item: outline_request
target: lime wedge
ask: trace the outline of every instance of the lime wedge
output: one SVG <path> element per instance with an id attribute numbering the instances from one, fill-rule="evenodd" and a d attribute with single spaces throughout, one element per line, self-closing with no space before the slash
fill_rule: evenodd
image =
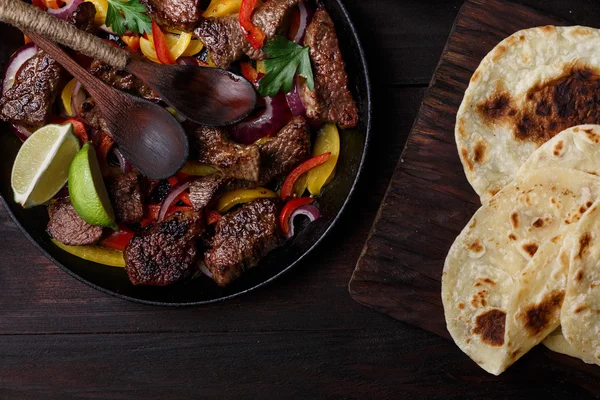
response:
<path id="1" fill-rule="evenodd" d="M 35 132 L 21 147 L 14 162 L 11 177 L 11 184 L 16 202 L 27 208 L 42 204 L 51 199 L 66 183 L 71 162 L 79 150 L 79 142 L 73 133 L 71 124 L 64 125 L 46 125 Z"/>
<path id="2" fill-rule="evenodd" d="M 106 227 L 119 230 L 114 220 L 114 212 L 107 193 L 94 147 L 88 141 L 77 154 L 73 160 L 69 172 L 68 180 L 69 184 L 69 193 L 73 206 L 78 214 L 83 220 L 92 225 Z"/>

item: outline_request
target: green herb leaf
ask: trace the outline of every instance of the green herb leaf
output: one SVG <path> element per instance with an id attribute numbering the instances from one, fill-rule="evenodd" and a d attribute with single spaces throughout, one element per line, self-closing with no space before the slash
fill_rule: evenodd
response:
<path id="1" fill-rule="evenodd" d="M 314 90 L 314 81 L 309 52 L 309 47 L 303 47 L 278 35 L 274 39 L 267 42 L 263 49 L 268 58 L 264 62 L 266 69 L 266 74 L 259 82 L 258 92 L 263 96 L 268 97 L 274 97 L 283 87 L 283 92 L 286 93 L 292 90 L 294 85 L 294 77 L 296 73 L 306 79 L 307 86 L 310 90 Z"/>
<path id="2" fill-rule="evenodd" d="M 147 10 L 144 5 L 139 2 L 139 0 L 108 0 L 108 7 L 106 20 L 105 24 L 119 35 L 124 35 L 127 29 L 140 34 L 152 32 L 152 22 L 150 18 L 147 14 Z"/>

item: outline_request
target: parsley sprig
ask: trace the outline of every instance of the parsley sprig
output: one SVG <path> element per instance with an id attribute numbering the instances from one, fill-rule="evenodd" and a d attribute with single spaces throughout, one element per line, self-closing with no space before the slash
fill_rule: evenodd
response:
<path id="1" fill-rule="evenodd" d="M 119 35 L 124 35 L 127 29 L 140 34 L 152 32 L 151 20 L 144 5 L 139 2 L 139 0 L 108 0 L 108 7 L 105 25 L 111 28 L 116 33 Z"/>
<path id="2" fill-rule="evenodd" d="M 309 47 L 303 47 L 278 35 L 274 39 L 267 42 L 263 48 L 263 50 L 268 57 L 264 62 L 266 69 L 266 74 L 259 82 L 258 92 L 263 96 L 268 97 L 274 97 L 283 87 L 283 92 L 286 93 L 292 90 L 296 73 L 306 79 L 307 86 L 310 90 L 314 90 L 314 81 L 309 52 Z"/>

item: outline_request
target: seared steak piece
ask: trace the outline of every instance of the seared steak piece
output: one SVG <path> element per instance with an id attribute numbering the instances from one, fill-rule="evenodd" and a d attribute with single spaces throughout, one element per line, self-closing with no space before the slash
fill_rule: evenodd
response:
<path id="1" fill-rule="evenodd" d="M 229 139 L 223 129 L 214 127 L 207 127 L 203 126 L 196 129 L 194 133 L 194 137 L 196 144 L 198 161 L 211 165 L 219 169 L 223 176 L 228 177 L 256 182 L 259 178 L 260 153 L 257 145 L 251 145 L 247 146 L 235 143 Z"/>
<path id="2" fill-rule="evenodd" d="M 205 208 L 213 200 L 225 191 L 229 183 L 234 180 L 230 178 L 223 178 L 217 174 L 213 174 L 199 178 L 191 182 L 189 187 L 190 193 L 189 198 L 195 210 L 199 210 Z"/>
<path id="3" fill-rule="evenodd" d="M 72 14 L 68 17 L 68 22 L 74 25 L 79 29 L 83 30 L 89 33 L 93 33 L 96 31 L 96 27 L 94 24 L 94 20 L 96 13 L 96 9 L 93 3 L 88 2 L 84 2 L 79 5 Z"/>
<path id="4" fill-rule="evenodd" d="M 301 83 L 301 96 L 306 107 L 308 117 L 319 121 L 337 123 L 343 128 L 351 128 L 356 126 L 358 122 L 358 111 L 354 100 L 348 88 L 348 79 L 345 69 L 345 64 L 342 58 L 333 22 L 325 9 L 319 7 L 315 13 L 312 21 L 307 29 L 303 45 L 310 47 L 310 54 L 314 68 L 315 90 L 311 92 L 305 83 Z"/>
<path id="5" fill-rule="evenodd" d="M 101 237 L 103 232 L 103 228 L 98 226 L 94 226 L 87 223 L 78 215 L 68 198 L 64 198 L 57 201 L 48 207 L 48 211 L 50 220 L 47 226 L 47 231 L 49 235 L 63 244 L 75 246 L 82 245 L 88 245 L 95 244 Z"/>
<path id="6" fill-rule="evenodd" d="M 141 0 L 146 7 L 152 19 L 156 21 L 158 24 L 167 28 L 174 28 L 188 32 L 193 30 L 196 26 L 200 18 L 201 13 L 200 6 L 200 0 Z"/>
<path id="7" fill-rule="evenodd" d="M 213 275 L 213 279 L 221 286 L 226 286 L 241 275 L 244 271 L 253 267 L 269 252 L 282 244 L 283 238 L 278 223 L 278 218 L 280 209 L 278 200 L 270 199 L 259 199 L 246 204 L 234 211 L 226 214 L 217 222 L 215 236 L 208 242 L 211 248 L 205 253 L 204 260 L 207 267 Z"/>
<path id="8" fill-rule="evenodd" d="M 238 14 L 224 17 L 201 19 L 194 33 L 207 47 L 214 63 L 221 68 L 228 68 L 231 63 L 241 58 L 244 53 L 252 59 L 261 60 L 265 58 L 265 54 L 260 50 L 255 50 L 245 38 L 240 27 Z M 300 0 L 269 0 L 255 10 L 252 17 L 253 22 L 266 36 L 266 41 L 273 38 L 279 26 L 290 9 L 298 4 Z"/>
<path id="9" fill-rule="evenodd" d="M 117 89 L 125 91 L 129 91 L 152 102 L 158 102 L 161 98 L 152 89 L 143 83 L 140 79 L 125 71 L 119 70 L 98 60 L 94 60 L 89 68 L 90 72 L 105 83 Z"/>
<path id="10" fill-rule="evenodd" d="M 308 158 L 311 152 L 310 141 L 310 131 L 306 120 L 300 116 L 296 116 L 271 140 L 260 146 L 261 160 L 261 166 L 259 183 L 263 185 L 267 183 L 277 176 L 288 174 L 297 166 Z"/>
<path id="11" fill-rule="evenodd" d="M 144 214 L 139 176 L 137 172 L 132 172 L 125 174 L 113 174 L 106 180 L 106 184 L 109 196 L 115 212 L 115 216 L 117 221 L 130 224 L 138 221 L 142 219 Z"/>
<path id="12" fill-rule="evenodd" d="M 204 221 L 198 212 L 175 213 L 162 222 L 155 223 L 146 231 L 139 235 L 134 236 L 126 248 L 124 254 L 127 274 L 132 284 L 137 285 L 149 285 L 164 286 L 172 284 L 186 277 L 190 276 L 195 268 L 197 248 L 196 240 L 204 228 Z"/>
<path id="13" fill-rule="evenodd" d="M 102 132 L 104 132 L 111 136 L 111 134 L 106 121 L 103 117 L 93 98 L 89 97 L 82 104 L 79 110 L 79 116 L 91 127 Z"/>
<path id="14" fill-rule="evenodd" d="M 35 56 L 25 62 L 16 75 L 14 84 L 0 99 L 0 119 L 9 122 L 25 126 L 34 130 L 47 123 L 51 113 L 51 107 L 60 89 L 59 85 L 63 71 L 61 66 L 47 54 L 39 50 Z"/>

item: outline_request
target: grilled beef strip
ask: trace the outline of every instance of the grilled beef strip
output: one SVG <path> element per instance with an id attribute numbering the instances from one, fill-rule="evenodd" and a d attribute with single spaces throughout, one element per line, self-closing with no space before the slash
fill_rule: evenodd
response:
<path id="1" fill-rule="evenodd" d="M 315 87 L 313 91 L 309 90 L 305 82 L 301 82 L 300 93 L 307 110 L 307 116 L 311 119 L 323 122 L 338 123 L 343 129 L 355 127 L 358 122 L 358 112 L 356 104 L 348 87 L 348 77 L 346 72 L 333 22 L 325 9 L 320 6 L 315 13 L 312 21 L 307 28 L 303 45 L 310 47 L 310 52 L 314 73 Z"/>
<path id="2" fill-rule="evenodd" d="M 132 284 L 137 285 L 147 285 L 164 286 L 172 284 L 191 275 L 196 268 L 197 238 L 203 232 L 205 222 L 199 213 L 192 212 L 176 213 L 161 222 L 155 223 L 147 230 L 133 237 L 125 249 L 124 256 L 126 263 L 126 271 Z"/>
<path id="3" fill-rule="evenodd" d="M 256 182 L 259 178 L 260 158 L 260 153 L 257 145 L 253 145 L 247 146 L 235 143 L 230 139 L 222 128 L 210 127 L 203 126 L 196 128 L 193 134 L 196 147 L 198 161 L 218 168 L 223 176 L 238 179 Z"/>
<path id="4" fill-rule="evenodd" d="M 78 114 L 90 127 L 99 131 L 104 132 L 111 136 L 112 136 L 109 129 L 106 121 L 103 117 L 93 98 L 89 97 L 86 101 L 82 103 L 78 110 Z"/>
<path id="5" fill-rule="evenodd" d="M 146 7 L 151 18 L 159 25 L 166 28 L 173 28 L 188 32 L 192 31 L 197 25 L 201 15 L 200 0 L 141 0 Z"/>
<path id="6" fill-rule="evenodd" d="M 144 215 L 144 211 L 142 199 L 142 193 L 138 172 L 130 172 L 126 174 L 120 173 L 113 173 L 105 180 L 108 193 L 114 209 L 116 220 L 123 223 L 131 224 L 141 220 Z"/>
<path id="7" fill-rule="evenodd" d="M 238 60 L 245 54 L 252 59 L 261 60 L 265 58 L 264 52 L 253 48 L 244 36 L 239 23 L 239 15 L 235 15 L 213 18 L 201 18 L 193 33 L 208 47 L 212 60 L 218 67 L 227 69 L 232 62 Z M 265 34 L 267 40 L 272 39 L 276 33 L 277 29 L 291 8 L 298 4 L 300 0 L 269 0 L 257 8 L 254 12 L 252 18 L 253 23 Z"/>
<path id="8" fill-rule="evenodd" d="M 306 120 L 300 116 L 296 116 L 271 140 L 266 142 L 260 146 L 261 160 L 261 166 L 259 184 L 263 185 L 269 182 L 274 178 L 278 176 L 289 174 L 292 170 L 309 157 L 311 151 L 310 140 L 310 131 Z"/>
<path id="9" fill-rule="evenodd" d="M 64 244 L 74 246 L 95 244 L 101 237 L 103 233 L 103 228 L 86 223 L 76 212 L 69 199 L 60 199 L 48 207 L 49 218 L 49 222 L 47 226 L 47 231 L 50 236 Z"/>
<path id="10" fill-rule="evenodd" d="M 190 182 L 190 193 L 189 195 L 191 203 L 196 211 L 207 207 L 222 194 L 226 192 L 238 189 L 249 189 L 254 188 L 258 185 L 255 182 L 223 177 L 217 174 L 210 175 L 198 178 Z"/>
<path id="11" fill-rule="evenodd" d="M 270 251 L 280 246 L 283 242 L 283 237 L 278 224 L 278 217 L 280 210 L 280 202 L 275 199 L 259 199 L 245 204 L 240 208 L 223 216 L 216 224 L 215 234 L 209 242 L 210 249 L 205 252 L 204 262 L 218 285 L 224 287 L 240 276 L 244 271 L 256 266 L 261 259 Z"/>

